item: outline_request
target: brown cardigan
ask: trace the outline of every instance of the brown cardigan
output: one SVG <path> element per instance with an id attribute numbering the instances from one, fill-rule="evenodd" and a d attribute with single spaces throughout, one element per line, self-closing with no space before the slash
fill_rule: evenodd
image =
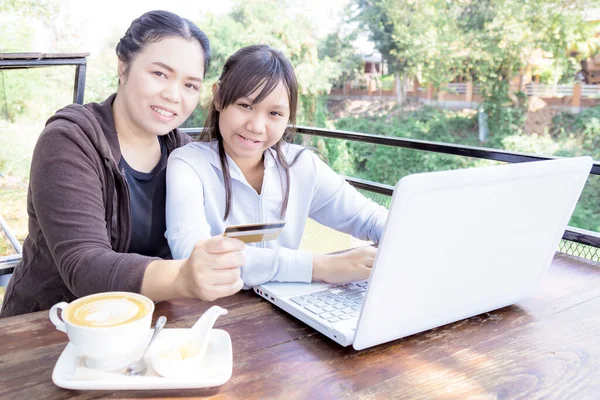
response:
<path id="1" fill-rule="evenodd" d="M 46 122 L 46 126 L 38 140 L 33 154 L 27 203 L 29 233 L 23 245 L 23 259 L 16 268 L 8 286 L 0 316 L 4 317 L 48 309 L 57 302 L 68 301 L 93 293 L 108 291 L 126 291 L 139 292 L 146 267 L 154 258 L 128 253 L 131 231 L 129 194 L 126 182 L 118 166 L 121 154 L 112 113 L 114 94 L 102 103 L 72 104 L 60 110 Z M 167 134 L 166 141 L 168 153 L 192 140 L 177 129 Z"/>

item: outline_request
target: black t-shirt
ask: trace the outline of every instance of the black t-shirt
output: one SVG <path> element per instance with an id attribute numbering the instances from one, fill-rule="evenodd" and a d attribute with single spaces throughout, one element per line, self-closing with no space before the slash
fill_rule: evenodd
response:
<path id="1" fill-rule="evenodd" d="M 167 150 L 163 140 L 159 138 L 161 149 L 161 158 L 153 170 L 148 173 L 136 171 L 122 157 L 120 163 L 124 170 L 130 194 L 131 217 L 132 229 L 129 252 L 166 259 L 172 259 L 171 252 L 165 237 L 166 225 L 165 209 L 166 201 L 166 178 Z"/>

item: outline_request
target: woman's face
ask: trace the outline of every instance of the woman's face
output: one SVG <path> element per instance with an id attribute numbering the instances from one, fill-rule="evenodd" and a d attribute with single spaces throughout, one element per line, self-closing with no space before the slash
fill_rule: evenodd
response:
<path id="1" fill-rule="evenodd" d="M 164 135 L 179 126 L 187 119 L 197 106 L 204 72 L 204 55 L 200 44 L 195 41 L 190 41 L 177 37 L 170 37 L 147 45 L 142 52 L 135 57 L 124 74 L 125 65 L 119 61 L 120 83 L 118 96 L 122 96 L 124 111 L 129 129 L 145 134 Z"/>
<path id="2" fill-rule="evenodd" d="M 259 163 L 262 159 L 264 151 L 278 142 L 285 132 L 290 116 L 289 96 L 286 86 L 280 81 L 276 87 L 259 103 L 252 104 L 253 100 L 260 92 L 262 87 L 257 88 L 249 97 L 239 99 L 220 111 L 219 120 L 219 129 L 223 138 L 223 145 L 226 152 L 238 165 Z"/>

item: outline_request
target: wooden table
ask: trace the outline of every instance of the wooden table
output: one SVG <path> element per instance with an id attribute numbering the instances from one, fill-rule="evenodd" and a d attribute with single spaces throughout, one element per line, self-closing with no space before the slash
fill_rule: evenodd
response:
<path id="1" fill-rule="evenodd" d="M 0 320 L 0 339 L 3 345 L 0 360 L 0 398 L 30 399 L 174 397 L 269 398 L 326 398 L 523 399 L 547 398 L 566 399 L 600 399 L 600 264 L 558 253 L 537 296 L 518 304 L 360 352 L 340 346 L 248 291 L 217 301 L 230 312 L 218 320 L 217 326 L 229 332 L 233 341 L 234 368 L 231 380 L 221 387 L 203 390 L 151 391 L 134 392 L 70 391 L 55 387 L 51 380 L 52 368 L 67 343 L 66 335 L 53 328 L 46 311 Z M 155 315 L 168 315 L 168 327 L 190 327 L 211 304 L 187 300 L 158 303 Z"/>

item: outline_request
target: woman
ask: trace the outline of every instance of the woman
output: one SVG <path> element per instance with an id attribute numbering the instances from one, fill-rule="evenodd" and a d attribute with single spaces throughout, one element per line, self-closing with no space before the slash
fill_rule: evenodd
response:
<path id="1" fill-rule="evenodd" d="M 325 282 L 338 283 L 368 279 L 376 252 L 373 247 L 366 246 L 336 255 L 318 255 L 298 249 L 307 219 L 312 218 L 323 224 L 362 239 L 378 242 L 383 232 L 387 214 L 386 209 L 365 198 L 312 152 L 288 142 L 291 132 L 288 126 L 294 124 L 298 99 L 298 86 L 292 66 L 282 53 L 264 45 L 241 48 L 226 61 L 218 83 L 213 89 L 214 95 L 206 125 L 205 135 L 208 142 L 192 143 L 175 151 L 169 159 L 167 177 L 167 237 L 175 258 L 186 257 L 191 253 L 197 240 L 221 234 L 227 225 L 268 222 L 286 219 L 286 226 L 277 239 L 245 247 L 246 260 L 241 271 L 245 285 L 254 286 L 268 281 Z"/>
<path id="2" fill-rule="evenodd" d="M 50 118 L 36 145 L 32 161 L 28 199 L 29 233 L 23 245 L 23 260 L 16 268 L 7 290 L 1 317 L 47 309 L 56 303 L 103 291 L 137 291 L 156 301 L 187 297 L 211 300 L 237 292 L 242 286 L 239 267 L 243 264 L 243 243 L 234 239 L 218 238 L 197 242 L 189 257 L 180 261 L 166 260 L 172 257 L 165 238 L 165 174 L 167 157 L 175 149 L 191 140 L 176 129 L 196 108 L 203 78 L 210 61 L 210 46 L 206 35 L 188 20 L 166 11 L 151 11 L 135 20 L 117 46 L 119 85 L 117 92 L 101 103 L 67 106 Z"/>

